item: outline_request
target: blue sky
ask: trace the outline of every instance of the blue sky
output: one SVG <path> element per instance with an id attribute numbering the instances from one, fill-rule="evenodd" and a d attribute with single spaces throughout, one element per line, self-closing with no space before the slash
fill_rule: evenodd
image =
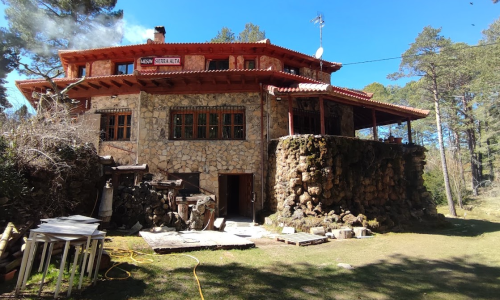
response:
<path id="1" fill-rule="evenodd" d="M 255 0 L 251 1 L 223 0 L 213 1 L 119 0 L 117 7 L 124 10 L 125 34 L 122 44 L 144 43 L 146 39 L 142 34 L 148 34 L 154 26 L 163 25 L 166 29 L 166 42 L 204 42 L 210 40 L 224 26 L 231 28 L 236 35 L 243 29 L 246 23 L 251 22 L 266 32 L 266 36 L 274 44 L 307 54 L 313 55 L 319 46 L 319 27 L 309 21 L 321 13 L 325 16 L 325 26 L 323 30 L 323 59 L 344 64 L 343 68 L 332 75 L 332 85 L 360 89 L 373 82 L 404 85 L 406 81 L 389 81 L 385 76 L 398 70 L 400 59 L 379 62 L 348 65 L 352 63 L 400 56 L 409 46 L 425 26 L 441 27 L 443 36 L 451 38 L 455 42 L 463 42 L 474 45 L 482 38 L 481 32 L 500 16 L 500 3 L 495 5 L 491 0 L 379 0 L 375 1 L 363 0 L 307 0 L 268 1 Z M 24 103 L 21 95 L 15 93 L 14 80 L 20 77 L 14 73 L 8 78 L 12 101 L 17 106 Z M 0 26 L 5 27 L 6 23 L 3 17 L 4 6 L 0 4 L 1 13 Z"/>

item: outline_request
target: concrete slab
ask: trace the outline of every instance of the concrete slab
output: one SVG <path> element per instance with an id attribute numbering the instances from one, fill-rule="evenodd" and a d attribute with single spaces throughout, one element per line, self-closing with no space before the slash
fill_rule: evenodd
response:
<path id="1" fill-rule="evenodd" d="M 153 250 L 157 253 L 164 254 L 178 252 L 192 251 L 204 249 L 244 249 L 256 247 L 254 243 L 246 239 L 226 232 L 212 231 L 192 231 L 166 232 L 154 233 L 146 231 L 141 231 L 140 234 Z"/>

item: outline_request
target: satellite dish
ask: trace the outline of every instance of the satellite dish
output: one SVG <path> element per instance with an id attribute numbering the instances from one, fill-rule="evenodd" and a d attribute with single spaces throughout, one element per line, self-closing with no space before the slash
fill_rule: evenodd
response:
<path id="1" fill-rule="evenodd" d="M 319 47 L 316 52 L 315 57 L 318 59 L 322 57 L 324 49 L 322 48 L 324 47 Z"/>

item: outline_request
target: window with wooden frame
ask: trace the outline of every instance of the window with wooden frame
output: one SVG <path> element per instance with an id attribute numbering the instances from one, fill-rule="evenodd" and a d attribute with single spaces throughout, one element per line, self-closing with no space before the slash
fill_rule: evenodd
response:
<path id="1" fill-rule="evenodd" d="M 211 59 L 207 60 L 206 65 L 207 63 L 207 70 L 225 70 L 229 69 L 229 60 L 228 58 L 226 59 Z"/>
<path id="2" fill-rule="evenodd" d="M 293 109 L 293 126 L 295 134 L 320 134 L 321 131 L 320 126 L 320 113 L 315 111 L 311 111 L 298 109 Z"/>
<path id="3" fill-rule="evenodd" d="M 245 108 L 238 106 L 230 106 L 208 107 L 202 107 L 173 107 L 171 111 L 171 139 L 188 140 L 198 139 L 199 140 L 221 139 L 234 140 L 245 140 Z"/>
<path id="4" fill-rule="evenodd" d="M 115 63 L 115 75 L 121 75 L 128 74 L 132 74 L 134 70 L 134 63 L 132 62 L 124 62 L 122 63 Z"/>
<path id="5" fill-rule="evenodd" d="M 101 113 L 101 139 L 105 141 L 129 141 L 131 136 L 131 110 L 119 110 L 108 110 L 98 111 L 98 113 Z"/>
<path id="6" fill-rule="evenodd" d="M 78 74 L 77 74 L 79 78 L 86 76 L 86 66 L 84 65 L 80 65 L 82 66 L 78 66 Z"/>
<path id="7" fill-rule="evenodd" d="M 244 69 L 256 69 L 256 63 L 255 59 L 250 59 L 252 60 L 248 59 L 250 60 L 245 60 L 244 63 Z"/>

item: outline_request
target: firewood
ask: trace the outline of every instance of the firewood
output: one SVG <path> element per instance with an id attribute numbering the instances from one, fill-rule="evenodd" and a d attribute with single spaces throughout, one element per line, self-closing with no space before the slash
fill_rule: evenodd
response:
<path id="1" fill-rule="evenodd" d="M 13 234 L 9 242 L 8 247 L 10 247 L 16 243 L 20 238 L 24 238 L 25 233 L 26 235 L 27 230 L 29 230 L 33 224 L 33 221 L 29 221 L 28 223 L 19 230 L 14 226 L 13 231 L 15 231 L 15 234 Z"/>
<path id="2" fill-rule="evenodd" d="M 11 270 L 20 266 L 22 260 L 22 256 L 18 258 L 11 261 L 0 265 L 0 273 L 3 274 L 10 272 Z"/>
<path id="3" fill-rule="evenodd" d="M 11 222 L 10 221 L 5 229 L 0 241 L 0 257 L 1 257 L 6 248 L 8 242 L 10 238 L 14 226 L 15 225 Z"/>

